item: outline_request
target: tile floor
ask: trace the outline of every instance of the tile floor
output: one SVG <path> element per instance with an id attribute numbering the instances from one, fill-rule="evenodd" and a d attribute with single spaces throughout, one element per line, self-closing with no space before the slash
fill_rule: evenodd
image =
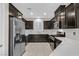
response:
<path id="1" fill-rule="evenodd" d="M 49 43 L 28 43 L 28 44 L 25 48 L 25 52 L 23 56 L 49 56 L 52 51 L 50 47 Z"/>

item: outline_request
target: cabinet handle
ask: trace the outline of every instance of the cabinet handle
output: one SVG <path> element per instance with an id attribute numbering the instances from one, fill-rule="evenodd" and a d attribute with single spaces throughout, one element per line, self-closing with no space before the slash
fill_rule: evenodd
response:
<path id="1" fill-rule="evenodd" d="M 1 43 L 0 47 L 4 46 L 2 45 Z"/>

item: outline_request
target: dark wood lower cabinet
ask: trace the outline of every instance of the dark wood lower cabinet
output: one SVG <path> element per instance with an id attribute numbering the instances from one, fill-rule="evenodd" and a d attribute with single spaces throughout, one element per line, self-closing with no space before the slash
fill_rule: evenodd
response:
<path id="1" fill-rule="evenodd" d="M 28 35 L 28 42 L 49 42 L 48 35 L 49 34 L 32 34 Z"/>

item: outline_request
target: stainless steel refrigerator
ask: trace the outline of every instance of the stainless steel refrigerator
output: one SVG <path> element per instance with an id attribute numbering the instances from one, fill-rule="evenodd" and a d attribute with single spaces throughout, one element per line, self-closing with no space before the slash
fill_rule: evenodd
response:
<path id="1" fill-rule="evenodd" d="M 23 19 L 19 19 L 15 17 L 11 17 L 10 15 L 9 20 L 10 20 L 9 23 L 9 55 L 12 56 L 20 56 L 24 53 L 25 47 L 25 43 L 23 39 L 22 40 L 22 35 L 25 35 L 25 25 L 23 21 L 21 20 Z"/>

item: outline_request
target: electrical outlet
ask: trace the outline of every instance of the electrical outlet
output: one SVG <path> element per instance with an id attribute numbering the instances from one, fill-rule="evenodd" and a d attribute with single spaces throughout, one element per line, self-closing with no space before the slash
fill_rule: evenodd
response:
<path id="1" fill-rule="evenodd" d="M 76 35 L 76 32 L 73 32 L 73 35 Z"/>

